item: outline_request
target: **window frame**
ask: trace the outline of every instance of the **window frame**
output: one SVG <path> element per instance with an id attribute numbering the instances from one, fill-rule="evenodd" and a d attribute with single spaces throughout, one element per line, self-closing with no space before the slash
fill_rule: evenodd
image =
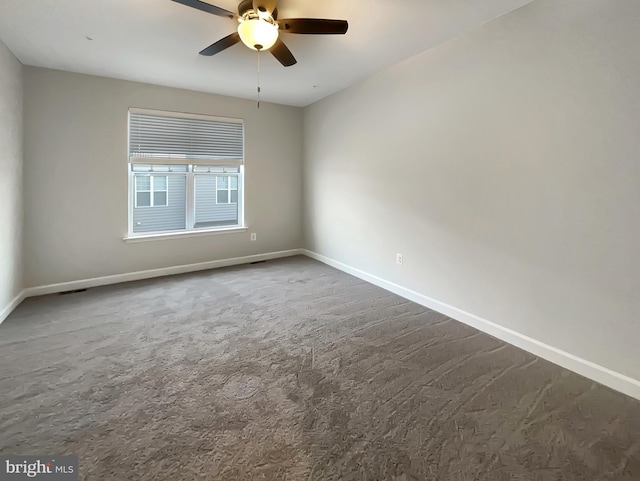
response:
<path id="1" fill-rule="evenodd" d="M 225 163 L 225 159 L 216 159 L 212 162 L 205 159 L 191 159 L 183 157 L 137 157 L 131 154 L 130 146 L 131 138 L 131 123 L 128 116 L 127 124 L 128 133 L 127 138 L 128 212 L 128 227 L 127 234 L 124 240 L 148 240 L 198 235 L 209 233 L 225 233 L 246 230 L 244 206 L 244 183 L 245 179 L 244 156 L 240 159 L 230 159 L 231 163 Z M 152 207 L 151 206 L 137 207 L 136 174 L 144 174 L 148 172 L 135 172 L 133 166 L 137 164 L 150 165 L 151 169 L 148 173 L 152 179 L 154 175 L 166 176 L 166 198 L 166 205 L 169 206 L 169 184 L 170 176 L 177 175 L 184 175 L 186 192 L 185 197 L 185 229 L 145 232 L 134 232 L 133 218 L 135 209 Z M 237 223 L 218 226 L 195 227 L 195 189 L 195 175 L 206 175 L 234 177 L 238 178 L 237 185 L 238 198 L 237 207 Z M 128 112 L 129 117 L 132 112 L 189 119 L 218 121 L 238 123 L 242 124 L 242 150 L 244 154 L 244 121 L 240 119 L 234 119 L 207 115 L 134 108 L 130 108 Z M 153 173 L 153 166 L 179 166 L 186 166 L 186 172 L 170 172 L 162 171 Z M 195 172 L 195 167 L 224 168 L 237 169 L 237 173 L 217 172 Z M 153 207 L 153 183 L 150 197 Z M 237 189 L 227 189 L 229 198 L 231 201 L 231 191 Z M 216 204 L 217 202 L 217 179 L 216 181 Z M 222 205 L 235 204 L 231 202 Z M 229 188 L 231 184 L 229 179 Z"/>
<path id="2" fill-rule="evenodd" d="M 133 232 L 133 219 L 136 199 L 135 182 L 136 174 L 145 174 L 145 172 L 135 172 L 129 163 L 129 230 L 126 238 L 160 237 L 164 235 L 171 236 L 178 234 L 200 233 L 232 230 L 233 229 L 245 229 L 244 216 L 244 166 L 214 166 L 225 168 L 238 168 L 238 173 L 200 172 L 195 172 L 194 168 L 198 164 L 188 164 L 186 172 L 158 172 L 158 175 L 167 175 L 167 192 L 169 188 L 169 176 L 185 176 L 185 187 L 186 191 L 185 202 L 185 229 L 147 232 Z M 237 224 L 231 224 L 213 227 L 195 227 L 196 190 L 195 183 L 195 175 L 226 176 L 238 176 L 238 200 L 237 204 L 238 220 Z M 216 181 L 216 202 L 217 200 L 217 179 Z M 146 164 L 152 166 L 165 164 Z M 155 175 L 152 171 L 148 175 Z M 167 206 L 169 201 L 167 193 Z M 133 202 L 130 197 L 134 197 Z"/>

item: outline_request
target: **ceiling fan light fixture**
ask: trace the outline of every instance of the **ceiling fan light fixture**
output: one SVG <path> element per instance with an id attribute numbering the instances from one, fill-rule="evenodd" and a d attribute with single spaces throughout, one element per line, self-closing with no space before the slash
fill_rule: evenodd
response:
<path id="1" fill-rule="evenodd" d="M 248 47 L 254 50 L 267 50 L 275 44 L 278 38 L 278 25 L 266 19 L 256 18 L 249 18 L 242 21 L 238 27 L 238 33 L 243 43 Z"/>

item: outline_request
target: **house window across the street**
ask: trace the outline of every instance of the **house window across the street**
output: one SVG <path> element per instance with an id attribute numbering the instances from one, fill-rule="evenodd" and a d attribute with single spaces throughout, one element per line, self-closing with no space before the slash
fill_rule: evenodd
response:
<path id="1" fill-rule="evenodd" d="M 237 177 L 223 176 L 217 176 L 217 204 L 234 204 L 238 202 L 238 181 Z"/>
<path id="2" fill-rule="evenodd" d="M 168 187 L 167 176 L 163 176 L 143 174 L 135 176 L 135 208 L 148 207 L 156 207 L 167 206 L 168 194 Z"/>

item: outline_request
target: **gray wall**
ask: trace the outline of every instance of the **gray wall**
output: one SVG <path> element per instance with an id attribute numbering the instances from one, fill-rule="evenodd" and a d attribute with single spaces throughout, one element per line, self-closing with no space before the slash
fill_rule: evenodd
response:
<path id="1" fill-rule="evenodd" d="M 22 188 L 23 176 L 22 132 L 23 126 L 22 83 L 22 66 L 4 44 L 0 41 L 0 322 L 6 313 L 5 310 L 22 290 L 22 258 L 23 206 Z"/>
<path id="2" fill-rule="evenodd" d="M 302 109 L 263 103 L 258 111 L 255 102 L 170 88 L 31 67 L 25 67 L 25 199 L 27 215 L 25 221 L 25 282 L 28 287 L 171 266 L 209 261 L 302 247 L 301 207 L 302 129 Z M 251 231 L 258 233 L 258 242 L 249 242 L 249 233 L 212 235 L 138 243 L 125 243 L 122 239 L 127 233 L 128 200 L 127 159 L 127 111 L 131 107 L 188 112 L 245 119 L 245 220 Z"/>
<path id="3" fill-rule="evenodd" d="M 305 109 L 305 236 L 310 249 L 639 380 L 638 343 L 640 336 L 640 100 L 640 2 L 635 0 L 539 0 L 482 27 L 400 64 Z M 404 253 L 404 266 L 395 264 L 395 252 Z"/>

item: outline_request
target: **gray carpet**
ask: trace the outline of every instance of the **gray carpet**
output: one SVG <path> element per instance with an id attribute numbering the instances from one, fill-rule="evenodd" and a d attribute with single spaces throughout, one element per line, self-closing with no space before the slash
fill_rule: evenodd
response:
<path id="1" fill-rule="evenodd" d="M 90 480 L 457 480 L 640 480 L 640 403 L 553 365 L 466 326 L 315 261 L 299 257 L 258 264 L 91 289 L 86 292 L 29 299 L 22 304 L 0 328 L 0 453 L 80 455 L 81 479 Z"/>

